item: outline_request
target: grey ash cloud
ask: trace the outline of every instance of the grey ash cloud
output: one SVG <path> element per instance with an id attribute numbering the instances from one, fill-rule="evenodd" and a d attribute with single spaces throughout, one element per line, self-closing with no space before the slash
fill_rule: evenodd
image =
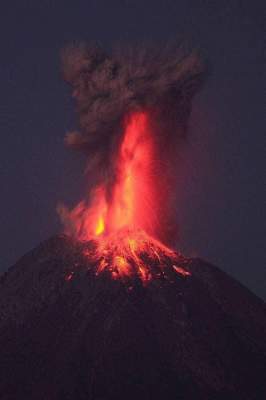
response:
<path id="1" fill-rule="evenodd" d="M 156 135 L 177 139 L 184 136 L 187 121 L 191 107 L 191 99 L 200 87 L 205 75 L 205 66 L 197 51 L 189 50 L 177 45 L 155 46 L 148 45 L 115 47 L 109 54 L 97 45 L 81 43 L 68 45 L 62 52 L 62 68 L 65 81 L 71 85 L 73 96 L 76 102 L 79 118 L 80 132 L 68 132 L 64 140 L 67 146 L 87 152 L 89 166 L 111 169 L 117 143 L 122 133 L 121 126 L 124 116 L 131 112 L 149 108 L 156 118 L 158 127 L 164 126 L 164 129 L 156 129 Z"/>
<path id="2" fill-rule="evenodd" d="M 191 102 L 194 95 L 200 88 L 206 75 L 205 64 L 197 51 L 176 45 L 157 46 L 153 45 L 127 46 L 117 47 L 108 53 L 98 46 L 83 43 L 67 46 L 62 53 L 62 67 L 64 79 L 72 87 L 72 94 L 76 102 L 76 106 L 79 119 L 79 131 L 66 133 L 65 144 L 71 148 L 83 151 L 87 155 L 86 173 L 89 178 L 89 192 L 84 201 L 89 207 L 94 187 L 100 184 L 104 185 L 109 199 L 112 199 L 114 183 L 120 179 L 121 173 L 116 161 L 120 142 L 123 137 L 123 125 L 125 117 L 134 111 L 148 111 L 151 117 L 151 130 L 154 137 L 155 151 L 152 167 L 152 179 L 156 179 L 156 185 L 158 197 L 158 204 L 163 204 L 161 218 L 161 240 L 170 244 L 177 233 L 175 195 L 177 151 L 181 149 L 187 132 L 186 128 L 191 108 Z M 71 223 L 71 212 L 62 204 L 57 207 L 61 219 L 66 227 Z"/>

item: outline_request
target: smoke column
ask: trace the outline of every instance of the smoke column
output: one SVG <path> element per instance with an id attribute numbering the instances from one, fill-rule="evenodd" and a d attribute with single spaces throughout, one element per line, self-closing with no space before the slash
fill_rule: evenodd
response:
<path id="1" fill-rule="evenodd" d="M 72 94 L 76 102 L 80 128 L 80 132 L 69 132 L 65 138 L 66 145 L 85 153 L 87 157 L 86 173 L 90 186 L 86 198 L 71 211 L 61 204 L 58 211 L 65 226 L 65 232 L 86 240 L 103 233 L 107 234 L 125 227 L 141 229 L 168 244 L 173 240 L 176 227 L 173 202 L 177 154 L 186 136 L 187 124 L 191 109 L 191 100 L 200 87 L 205 77 L 205 69 L 201 59 L 196 51 L 187 50 L 180 46 L 152 47 L 146 46 L 128 46 L 113 49 L 108 55 L 99 46 L 82 44 L 65 47 L 62 56 L 62 66 L 64 79 L 72 87 Z"/>

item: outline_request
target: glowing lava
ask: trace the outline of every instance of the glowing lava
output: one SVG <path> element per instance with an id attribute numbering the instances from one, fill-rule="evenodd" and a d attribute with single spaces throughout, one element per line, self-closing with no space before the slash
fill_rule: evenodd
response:
<path id="1" fill-rule="evenodd" d="M 96 237 L 112 234 L 126 228 L 131 229 L 142 229 L 150 234 L 154 234 L 156 221 L 156 210 L 155 193 L 153 172 L 154 152 L 153 136 L 151 133 L 150 123 L 148 113 L 138 112 L 128 116 L 125 121 L 124 132 L 118 153 L 115 162 L 113 182 L 110 190 L 110 183 L 98 185 L 90 196 L 91 199 L 89 207 L 85 202 L 80 202 L 71 212 L 69 216 L 71 221 L 71 228 L 75 236 L 82 240 L 89 240 Z"/>
<path id="2" fill-rule="evenodd" d="M 183 276 L 190 274 L 182 268 L 175 265 L 177 263 L 180 256 L 155 239 L 150 237 L 143 231 L 134 230 L 130 231 L 126 229 L 96 240 L 96 249 L 85 251 L 85 255 L 95 262 L 97 274 L 106 271 L 110 272 L 113 278 L 121 278 L 125 279 L 135 277 L 137 277 L 145 283 L 154 277 L 164 276 L 166 266 L 170 266 Z"/>
<path id="3" fill-rule="evenodd" d="M 156 217 L 158 213 L 156 198 L 155 178 L 153 174 L 153 166 L 155 159 L 155 150 L 154 135 L 152 135 L 150 117 L 147 112 L 136 112 L 129 115 L 125 120 L 124 130 L 114 166 L 115 175 L 111 186 L 101 184 L 93 191 L 89 208 L 84 201 L 79 203 L 69 215 L 73 231 L 78 239 L 87 241 L 92 240 L 97 244 L 93 252 L 89 251 L 85 254 L 96 263 L 96 274 L 108 270 L 114 278 L 125 278 L 136 276 L 145 282 L 156 276 L 163 275 L 163 266 L 170 264 L 173 270 L 184 276 L 190 274 L 174 264 L 177 262 L 177 254 L 152 237 L 156 236 Z"/>

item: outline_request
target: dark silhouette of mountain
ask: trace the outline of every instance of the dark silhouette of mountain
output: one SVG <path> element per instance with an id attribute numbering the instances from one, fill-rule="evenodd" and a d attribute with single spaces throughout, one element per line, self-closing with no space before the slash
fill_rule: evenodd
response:
<path id="1" fill-rule="evenodd" d="M 179 266 L 191 274 L 173 273 L 169 264 L 165 266 L 165 275 L 151 280 L 145 286 L 137 277 L 125 283 L 119 279 L 112 279 L 108 273 L 102 273 L 96 276 L 90 263 L 84 252 L 85 244 L 63 235 L 48 239 L 23 257 L 1 277 L 0 294 L 0 400 L 82 400 L 125 399 L 246 400 L 266 400 L 266 308 L 264 302 L 222 271 L 202 260 L 181 258 Z"/>

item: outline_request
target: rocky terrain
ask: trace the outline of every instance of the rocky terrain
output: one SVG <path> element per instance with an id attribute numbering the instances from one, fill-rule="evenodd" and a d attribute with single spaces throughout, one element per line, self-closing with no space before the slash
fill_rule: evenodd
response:
<path id="1" fill-rule="evenodd" d="M 76 241 L 63 235 L 48 239 L 23 257 L 0 278 L 0 400 L 13 400 L 153 399 L 218 400 L 226 399 L 243 400 L 262 400 L 266 398 L 266 308 L 265 303 L 236 281 L 217 268 L 199 259 L 179 258 L 179 273 L 174 273 L 170 264 L 165 266 L 165 274 L 152 279 L 146 284 L 136 277 L 126 281 L 112 278 L 107 272 L 96 275 L 85 250 L 92 244 Z"/>

